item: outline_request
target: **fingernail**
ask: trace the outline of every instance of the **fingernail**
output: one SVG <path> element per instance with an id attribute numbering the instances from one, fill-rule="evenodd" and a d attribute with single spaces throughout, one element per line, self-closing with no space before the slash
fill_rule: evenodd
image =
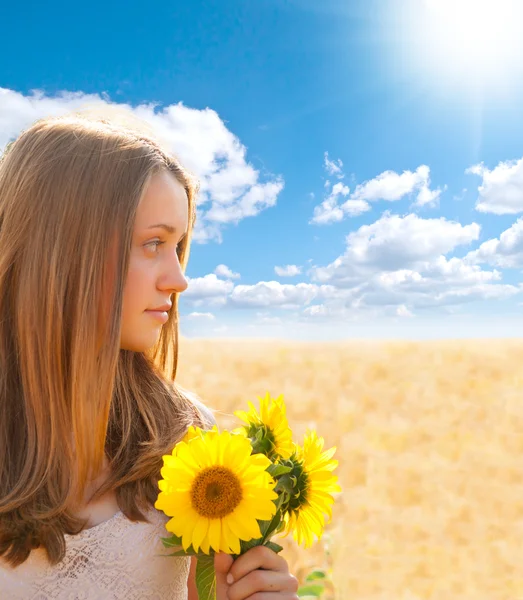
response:
<path id="1" fill-rule="evenodd" d="M 226 578 L 226 580 L 229 585 L 233 583 L 234 581 L 234 577 L 229 573 Z"/>

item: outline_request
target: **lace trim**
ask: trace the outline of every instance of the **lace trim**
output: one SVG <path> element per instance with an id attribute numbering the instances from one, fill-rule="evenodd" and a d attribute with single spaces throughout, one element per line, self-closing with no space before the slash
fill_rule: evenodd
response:
<path id="1" fill-rule="evenodd" d="M 105 528 L 110 527 L 115 520 L 123 518 L 126 519 L 124 513 L 120 510 L 111 517 L 87 529 L 82 530 L 82 531 L 75 535 L 69 534 L 64 534 L 64 538 L 67 540 L 70 539 L 72 540 L 85 539 L 99 535 L 99 532 Z"/>
<path id="2" fill-rule="evenodd" d="M 43 550 L 34 550 L 26 562 L 14 569 L 0 562 L 0 598 L 13 600 L 187 600 L 187 581 L 190 565 L 190 557 L 166 557 L 172 550 L 164 548 L 160 538 L 170 535 L 165 528 L 168 517 L 156 510 L 152 510 L 146 515 L 150 523 L 131 521 L 120 511 L 107 520 L 81 532 L 77 535 L 66 535 L 66 554 L 64 560 L 55 566 L 50 566 Z"/>

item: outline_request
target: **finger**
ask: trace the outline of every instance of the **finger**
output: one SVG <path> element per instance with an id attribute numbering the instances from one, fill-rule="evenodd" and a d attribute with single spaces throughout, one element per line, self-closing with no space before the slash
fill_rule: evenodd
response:
<path id="1" fill-rule="evenodd" d="M 233 562 L 233 557 L 225 553 L 216 553 L 214 559 L 214 565 L 216 580 L 216 594 L 217 600 L 227 600 L 227 593 L 229 586 L 227 582 L 227 575 Z"/>
<path id="2" fill-rule="evenodd" d="M 286 597 L 281 595 L 287 591 L 291 597 L 298 589 L 297 583 L 293 577 L 285 573 L 273 571 L 255 570 L 246 575 L 230 586 L 228 593 L 229 600 L 243 600 L 247 599 L 251 600 L 256 593 L 277 593 L 279 598 Z"/>
<path id="3" fill-rule="evenodd" d="M 301 600 L 297 595 L 293 593 L 279 592 L 258 592 L 254 594 L 249 596 L 248 596 L 246 600 Z"/>
<path id="4" fill-rule="evenodd" d="M 229 583 L 237 581 L 252 571 L 259 569 L 284 572 L 288 572 L 288 566 L 286 561 L 279 555 L 265 546 L 259 546 L 252 548 L 237 558 L 230 569 L 229 574 L 232 578 Z"/>
<path id="5" fill-rule="evenodd" d="M 215 554 L 214 559 L 214 564 L 215 572 L 222 574 L 227 574 L 230 569 L 233 562 L 233 557 L 225 553 L 221 552 Z"/>

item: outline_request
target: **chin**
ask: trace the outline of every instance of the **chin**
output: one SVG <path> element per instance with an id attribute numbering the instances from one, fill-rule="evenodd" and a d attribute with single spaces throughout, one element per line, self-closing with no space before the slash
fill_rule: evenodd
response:
<path id="1" fill-rule="evenodd" d="M 145 352 L 153 348 L 158 340 L 157 336 L 148 340 L 142 339 L 122 340 L 120 344 L 120 349 L 132 351 L 137 352 Z"/>

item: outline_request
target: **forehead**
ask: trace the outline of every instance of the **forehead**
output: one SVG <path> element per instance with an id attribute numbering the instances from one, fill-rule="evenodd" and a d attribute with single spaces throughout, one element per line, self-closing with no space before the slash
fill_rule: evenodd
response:
<path id="1" fill-rule="evenodd" d="M 185 230 L 188 217 L 188 198 L 184 187 L 173 174 L 167 171 L 161 171 L 153 175 L 148 183 L 138 206 L 135 223 L 136 228 L 146 227 L 159 222 L 166 223 Z"/>

